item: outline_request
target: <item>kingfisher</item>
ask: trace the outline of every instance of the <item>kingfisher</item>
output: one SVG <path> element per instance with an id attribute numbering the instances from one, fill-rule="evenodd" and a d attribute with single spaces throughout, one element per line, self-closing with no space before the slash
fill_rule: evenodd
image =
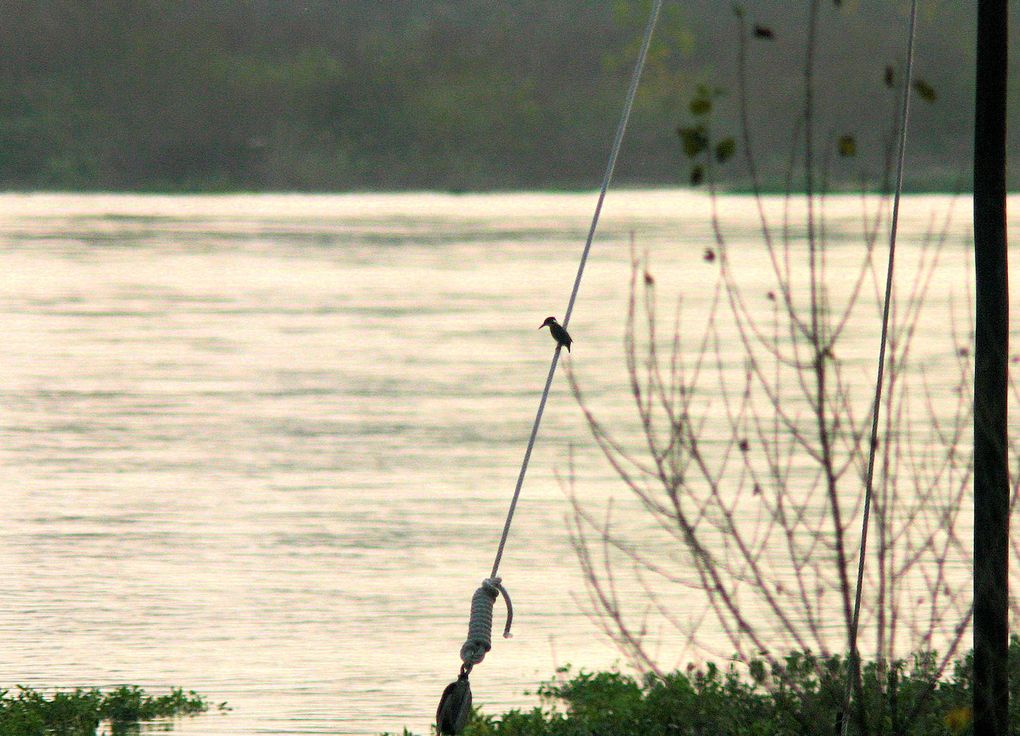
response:
<path id="1" fill-rule="evenodd" d="M 549 316 L 538 329 L 548 326 L 550 329 L 550 333 L 560 346 L 565 346 L 569 353 L 572 342 L 572 339 L 564 327 L 559 324 L 554 316 Z"/>

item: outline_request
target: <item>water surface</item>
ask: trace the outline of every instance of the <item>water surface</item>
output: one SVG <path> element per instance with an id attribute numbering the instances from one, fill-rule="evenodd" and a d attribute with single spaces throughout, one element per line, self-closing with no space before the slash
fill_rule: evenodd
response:
<path id="1" fill-rule="evenodd" d="M 174 196 L 0 195 L 0 319 L 5 328 L 0 377 L 2 407 L 0 589 L 0 686 L 70 687 L 132 683 L 155 689 L 183 684 L 234 710 L 183 721 L 174 730 L 183 735 L 417 732 L 426 734 L 440 691 L 457 673 L 471 592 L 488 573 L 553 346 L 538 326 L 549 314 L 562 315 L 594 204 L 594 194 Z M 584 588 L 563 520 L 568 509 L 560 479 L 573 451 L 576 489 L 594 502 L 618 495 L 624 524 L 646 524 L 595 449 L 580 411 L 558 375 L 501 570 L 517 609 L 513 640 L 501 640 L 472 677 L 476 700 L 490 712 L 536 702 L 526 692 L 564 663 L 603 668 L 620 658 L 577 605 Z M 639 252 L 648 250 L 664 297 L 681 294 L 694 322 L 719 265 L 703 258 L 714 242 L 707 199 L 698 193 L 611 192 L 570 328 L 576 342 L 569 360 L 604 418 L 635 438 L 621 349 L 633 236 Z M 922 342 L 931 366 L 945 365 L 955 349 L 944 328 L 951 304 L 965 308 L 969 203 L 946 197 L 909 197 L 904 204 L 902 247 L 918 247 L 935 218 L 954 212 Z M 745 197 L 728 197 L 722 207 L 746 277 L 768 272 L 755 235 L 757 213 Z M 833 268 L 860 255 L 860 199 L 829 200 Z M 872 371 L 877 324 L 869 317 L 849 342 L 863 380 Z M 691 655 L 668 635 L 661 643 L 664 662 Z"/>

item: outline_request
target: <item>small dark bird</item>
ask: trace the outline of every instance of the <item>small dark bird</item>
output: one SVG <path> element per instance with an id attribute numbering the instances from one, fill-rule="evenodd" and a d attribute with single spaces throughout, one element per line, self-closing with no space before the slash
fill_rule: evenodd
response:
<path id="1" fill-rule="evenodd" d="M 538 329 L 549 326 L 552 337 L 557 341 L 558 345 L 566 347 L 569 353 L 572 342 L 572 339 L 564 327 L 559 324 L 554 316 L 549 316 Z"/>

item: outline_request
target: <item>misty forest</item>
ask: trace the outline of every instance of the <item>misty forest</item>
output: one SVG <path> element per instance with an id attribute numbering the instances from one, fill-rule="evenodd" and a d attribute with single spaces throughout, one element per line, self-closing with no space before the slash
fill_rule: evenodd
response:
<path id="1" fill-rule="evenodd" d="M 407 0 L 308 0 L 295 4 L 266 0 L 131 0 L 5 0 L 0 35 L 0 184 L 7 189 L 151 190 L 162 191 L 585 188 L 596 185 L 649 3 L 623 2 L 450 0 L 424 3 Z M 701 87 L 710 89 L 716 102 L 711 123 L 719 138 L 737 127 L 734 82 L 739 29 L 731 2 L 695 0 L 666 3 L 616 178 L 621 185 L 687 185 L 688 173 L 678 129 L 690 121 L 690 101 Z M 816 61 L 820 135 L 837 142 L 852 136 L 855 156 L 832 167 L 830 186 L 855 189 L 880 173 L 897 100 L 892 69 L 901 69 L 907 5 L 848 1 L 825 4 Z M 954 190 L 968 186 L 971 139 L 973 2 L 922 2 L 915 83 L 921 100 L 913 113 L 908 188 Z M 749 102 L 765 185 L 782 188 L 803 78 L 803 17 L 778 0 L 746 3 L 749 60 L 758 82 Z M 719 181 L 736 189 L 748 184 L 735 161 L 718 172 Z"/>

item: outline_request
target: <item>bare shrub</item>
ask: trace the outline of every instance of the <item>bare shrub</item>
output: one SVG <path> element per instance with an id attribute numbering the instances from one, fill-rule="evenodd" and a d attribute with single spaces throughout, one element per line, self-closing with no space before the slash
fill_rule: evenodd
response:
<path id="1" fill-rule="evenodd" d="M 665 639 L 679 640 L 703 654 L 766 662 L 780 685 L 788 652 L 816 652 L 826 657 L 850 653 L 853 604 L 865 493 L 885 269 L 885 249 L 875 248 L 887 232 L 890 195 L 861 195 L 859 248 L 833 243 L 827 185 L 832 151 L 853 155 L 846 136 L 831 135 L 824 147 L 815 144 L 812 70 L 817 2 L 811 4 L 805 67 L 805 101 L 793 124 L 787 193 L 769 198 L 759 186 L 747 118 L 747 31 L 739 14 L 739 135 L 716 137 L 711 126 L 712 93 L 703 88 L 690 108 L 698 123 L 679 131 L 694 165 L 691 181 L 707 183 L 715 243 L 703 256 L 717 266 L 708 304 L 692 310 L 679 303 L 667 330 L 662 327 L 655 279 L 646 258 L 633 257 L 625 337 L 626 370 L 639 428 L 636 439 L 606 425 L 587 402 L 579 376 L 570 371 L 569 382 L 601 452 L 646 514 L 646 526 L 620 525 L 611 503 L 603 512 L 582 501 L 569 483 L 572 540 L 587 583 L 587 611 L 637 670 L 662 674 L 671 665 L 657 648 Z M 891 302 L 860 627 L 860 651 L 879 665 L 875 678 L 894 677 L 906 655 L 923 655 L 933 686 L 958 650 L 971 618 L 970 502 L 972 405 L 970 348 L 974 328 L 949 314 L 942 316 L 940 353 L 953 372 L 930 372 L 931 336 L 918 337 L 949 230 L 948 211 L 943 221 L 931 221 L 923 242 L 912 246 Z M 713 169 L 731 156 L 739 139 L 753 191 L 740 205 L 754 209 L 759 226 L 752 252 L 747 236 L 729 232 L 723 209 L 738 203 L 717 193 Z M 893 149 L 890 143 L 881 180 L 888 185 Z M 864 704 L 859 703 L 860 730 L 865 730 Z"/>

